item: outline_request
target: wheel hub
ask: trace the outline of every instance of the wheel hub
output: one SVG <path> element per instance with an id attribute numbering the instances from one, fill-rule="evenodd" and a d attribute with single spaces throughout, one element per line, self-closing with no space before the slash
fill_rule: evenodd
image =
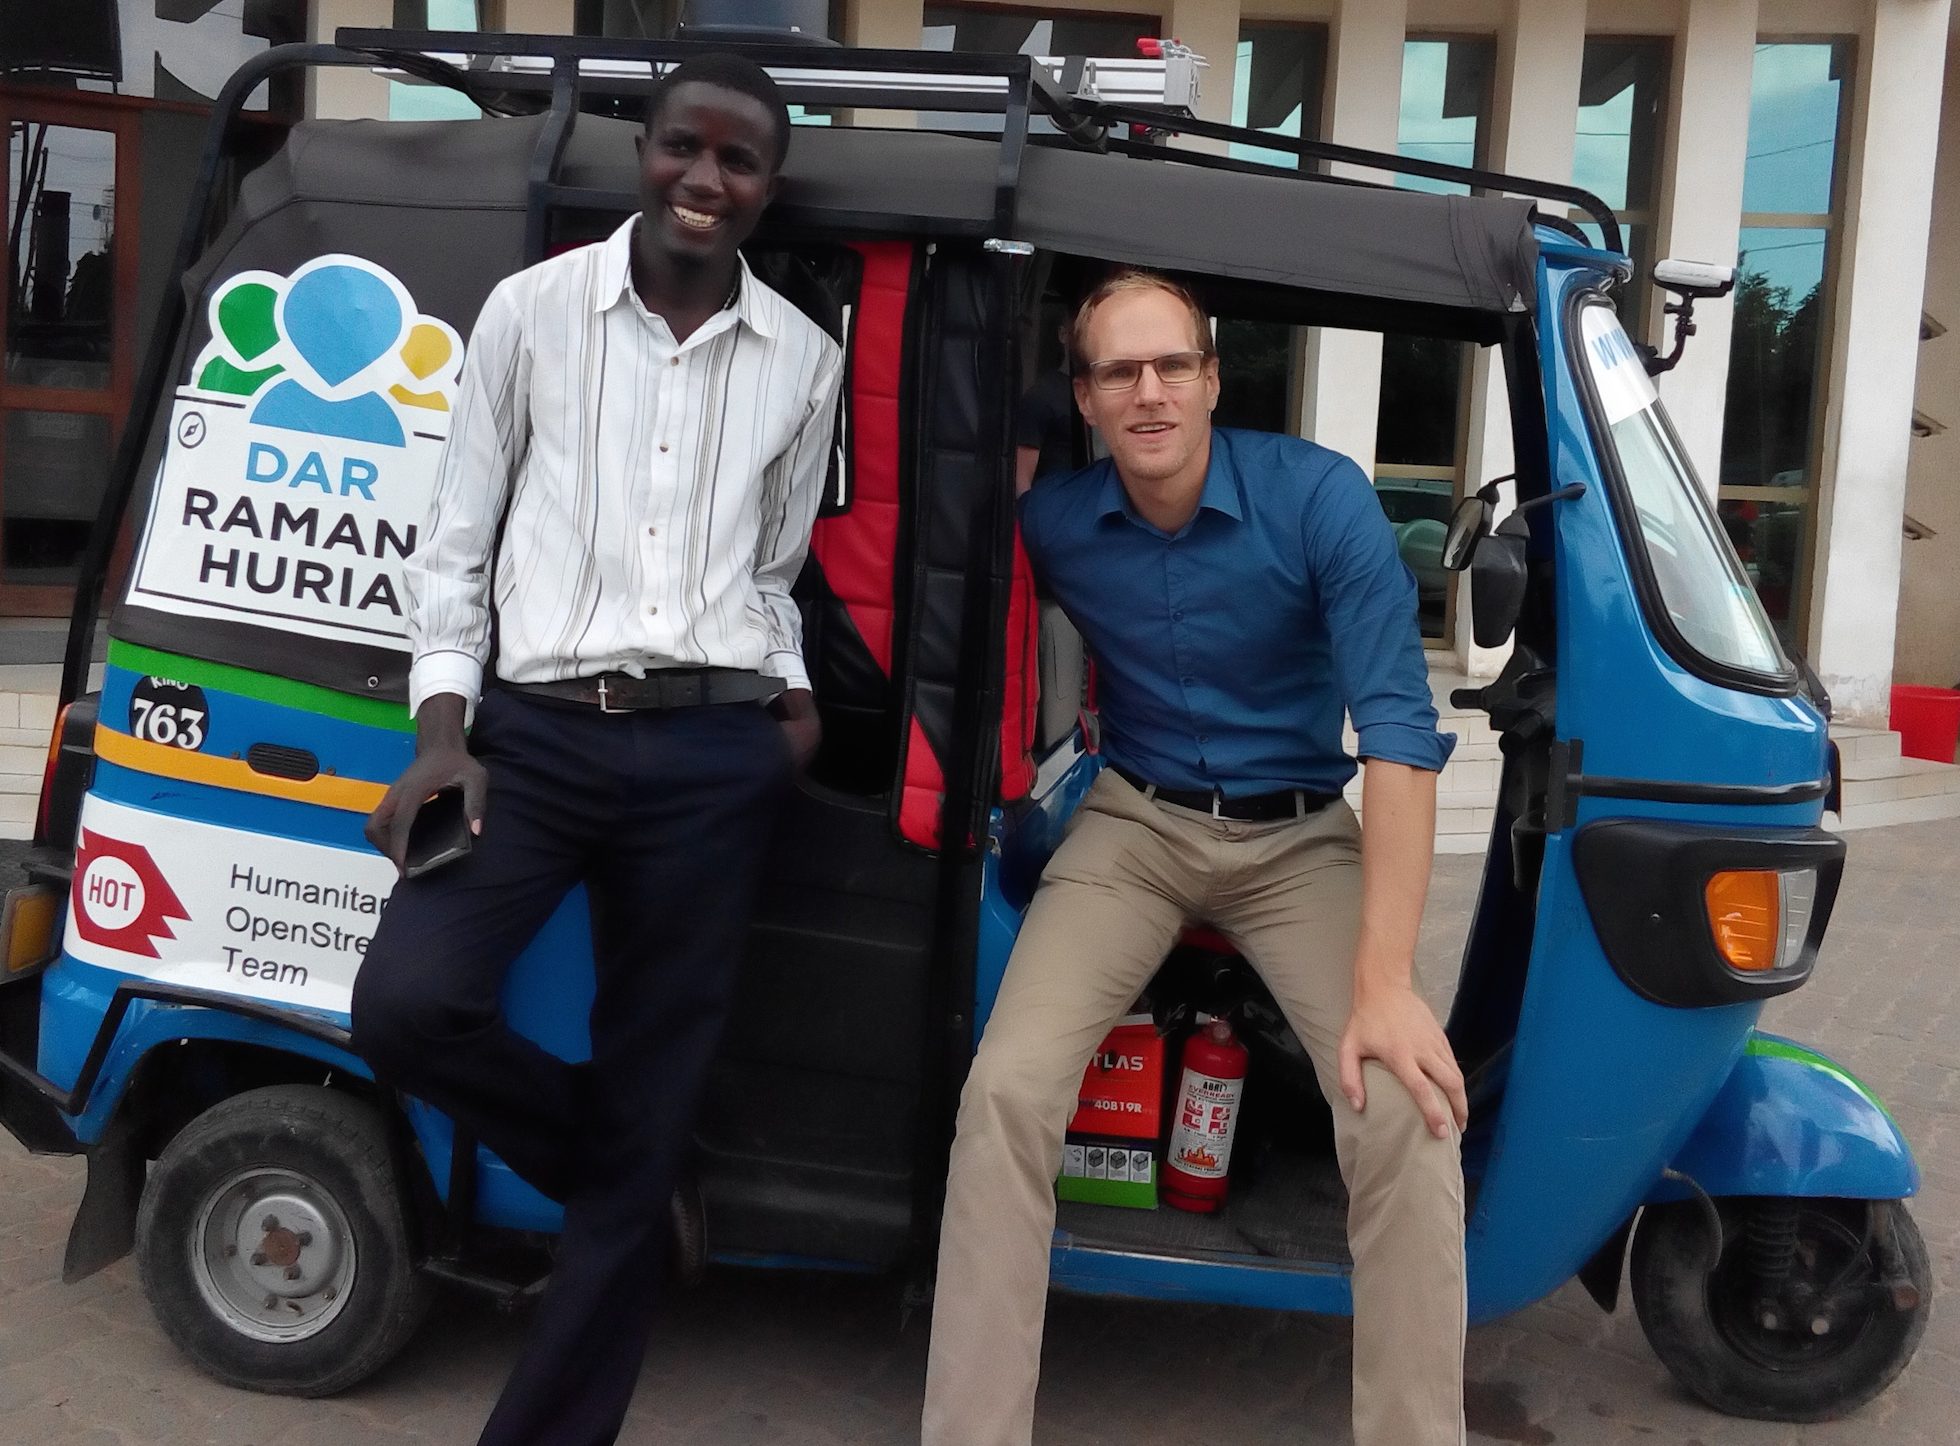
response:
<path id="1" fill-rule="evenodd" d="M 191 1249 L 196 1285 L 206 1304 L 232 1328 L 255 1339 L 278 1342 L 305 1339 L 325 1328 L 343 1307 L 354 1276 L 355 1261 L 351 1231 L 344 1213 L 329 1191 L 312 1177 L 288 1170 L 254 1169 L 240 1172 L 213 1188 L 197 1215 Z"/>

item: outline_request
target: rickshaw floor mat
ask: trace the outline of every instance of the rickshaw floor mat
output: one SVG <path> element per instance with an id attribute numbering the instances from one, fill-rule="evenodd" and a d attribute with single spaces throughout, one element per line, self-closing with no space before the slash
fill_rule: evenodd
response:
<path id="1" fill-rule="evenodd" d="M 1190 1213 L 1161 1203 L 1153 1210 L 1067 1202 L 1058 1205 L 1057 1226 L 1079 1246 L 1157 1253 L 1249 1255 L 1346 1267 L 1352 1265 L 1347 1242 L 1347 1194 L 1332 1156 L 1294 1156 L 1275 1153 L 1246 1181 L 1235 1179 L 1223 1209 L 1211 1214 Z"/>

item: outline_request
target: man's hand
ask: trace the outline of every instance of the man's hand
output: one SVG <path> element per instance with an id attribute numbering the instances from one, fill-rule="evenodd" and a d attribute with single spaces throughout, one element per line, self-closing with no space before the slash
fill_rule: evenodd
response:
<path id="1" fill-rule="evenodd" d="M 394 863 L 399 873 L 404 871 L 410 831 L 422 806 L 436 793 L 451 786 L 461 788 L 464 812 L 473 834 L 481 834 L 487 791 L 487 771 L 467 750 L 463 722 L 467 704 L 459 694 L 441 693 L 426 699 L 417 713 L 417 756 L 367 819 L 363 832 L 371 844 Z"/>
<path id="2" fill-rule="evenodd" d="M 1467 1125 L 1468 1113 L 1462 1075 L 1443 1030 L 1413 985 L 1413 962 L 1433 851 L 1436 774 L 1372 756 L 1364 760 L 1362 853 L 1363 887 L 1360 934 L 1355 957 L 1353 1007 L 1338 1050 L 1341 1090 L 1356 1111 L 1366 1108 L 1362 1061 L 1373 1058 L 1390 1070 L 1409 1092 L 1435 1136 L 1445 1138 L 1451 1117 L 1460 1131 Z"/>
<path id="3" fill-rule="evenodd" d="M 1468 1113 L 1464 1079 L 1445 1034 L 1426 1002 L 1409 986 L 1391 985 L 1358 993 L 1338 1050 L 1341 1089 L 1357 1112 L 1367 1107 L 1362 1062 L 1372 1058 L 1391 1071 L 1415 1100 L 1433 1134 L 1444 1139 L 1451 1119 L 1460 1132 L 1468 1125 Z"/>
<path id="4" fill-rule="evenodd" d="M 821 740 L 821 726 L 811 691 L 807 689 L 791 689 L 777 696 L 770 706 L 783 730 L 798 771 L 805 770 L 818 751 Z"/>

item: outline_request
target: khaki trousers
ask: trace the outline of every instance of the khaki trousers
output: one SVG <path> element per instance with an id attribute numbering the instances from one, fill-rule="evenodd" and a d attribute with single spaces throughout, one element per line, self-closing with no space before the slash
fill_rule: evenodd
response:
<path id="1" fill-rule="evenodd" d="M 1354 1315 L 1353 1422 L 1357 1446 L 1461 1446 L 1465 1301 L 1463 1189 L 1458 1141 L 1432 1137 L 1407 1090 L 1382 1065 L 1365 1065 L 1366 1108 L 1356 1114 L 1339 1089 L 1337 1050 L 1350 1010 L 1361 888 L 1359 824 L 1339 801 L 1302 820 L 1238 823 L 1153 801 L 1105 769 L 1078 811 L 1031 904 L 961 1099 L 942 1230 L 923 1422 L 925 1446 L 1027 1446 L 1031 1439 L 1063 1137 L 1091 1053 L 1152 976 L 1187 920 L 1205 920 L 1234 943 L 1264 979 L 1311 1057 L 1334 1116 L 1338 1162 L 1349 1191 Z"/>

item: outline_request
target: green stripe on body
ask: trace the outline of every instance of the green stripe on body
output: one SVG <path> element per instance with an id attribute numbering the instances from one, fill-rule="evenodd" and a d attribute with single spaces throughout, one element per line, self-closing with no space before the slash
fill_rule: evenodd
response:
<path id="1" fill-rule="evenodd" d="M 202 686 L 261 701 L 364 725 L 404 732 L 415 731 L 405 704 L 353 695 L 327 688 L 224 664 L 170 653 L 112 639 L 106 656 L 109 664 L 126 670 Z"/>
<path id="2" fill-rule="evenodd" d="M 1761 1057 L 1781 1059 L 1818 1069 L 1845 1084 L 1883 1114 L 1896 1128 L 1897 1122 L 1882 1100 L 1863 1082 L 1832 1060 L 1812 1050 L 1788 1041 L 1752 1033 L 1745 1047 L 1745 1054 Z"/>

